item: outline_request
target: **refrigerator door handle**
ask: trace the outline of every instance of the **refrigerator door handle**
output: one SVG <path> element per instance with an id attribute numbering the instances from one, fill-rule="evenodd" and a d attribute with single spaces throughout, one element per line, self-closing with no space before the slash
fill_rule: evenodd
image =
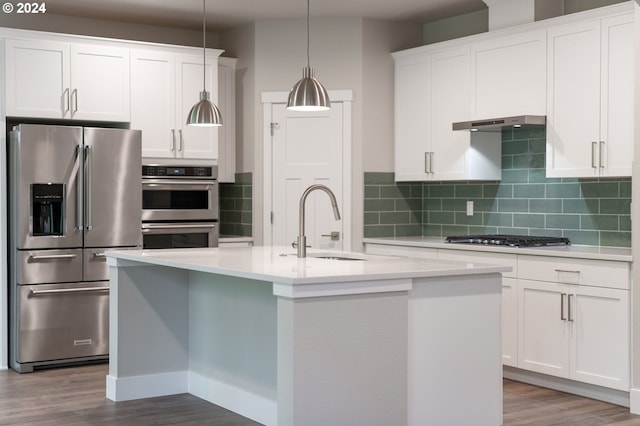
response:
<path id="1" fill-rule="evenodd" d="M 73 259 L 77 257 L 75 254 L 60 254 L 56 255 L 29 255 L 28 257 L 28 261 L 37 261 L 44 260 L 69 259 Z"/>
<path id="2" fill-rule="evenodd" d="M 92 162 L 92 149 L 91 145 L 85 145 L 85 165 L 84 172 L 85 170 L 84 189 L 85 217 L 85 230 L 93 230 L 92 221 L 92 196 L 91 192 L 92 184 L 91 185 L 92 172 L 91 168 Z"/>
<path id="3" fill-rule="evenodd" d="M 84 228 L 83 224 L 84 222 L 83 214 L 84 214 L 84 198 L 83 163 L 84 151 L 82 145 L 76 145 L 76 163 L 78 167 L 77 170 L 76 201 L 76 229 L 83 230 Z"/>
<path id="4" fill-rule="evenodd" d="M 91 287 L 87 288 L 83 287 L 76 287 L 74 288 L 55 289 L 41 290 L 35 290 L 31 288 L 29 291 L 29 297 L 32 297 L 41 295 L 64 294 L 74 293 L 93 292 L 109 292 L 109 287 Z"/>

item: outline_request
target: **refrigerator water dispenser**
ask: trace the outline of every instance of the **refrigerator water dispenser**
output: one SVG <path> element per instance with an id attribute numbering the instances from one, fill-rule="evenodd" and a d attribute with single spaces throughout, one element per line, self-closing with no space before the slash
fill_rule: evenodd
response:
<path id="1" fill-rule="evenodd" d="M 63 235 L 64 229 L 64 184 L 54 183 L 48 183 L 44 184 L 31 184 L 32 208 L 32 236 L 56 236 Z"/>

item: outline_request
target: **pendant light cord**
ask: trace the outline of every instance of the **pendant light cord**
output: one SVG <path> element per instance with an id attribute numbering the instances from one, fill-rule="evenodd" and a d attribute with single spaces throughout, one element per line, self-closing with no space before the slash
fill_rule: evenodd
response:
<path id="1" fill-rule="evenodd" d="M 206 9 L 205 0 L 203 0 L 203 91 L 206 91 L 206 22 Z"/>
<path id="2" fill-rule="evenodd" d="M 310 68 L 310 16 L 310 0 L 307 0 L 307 67 Z"/>

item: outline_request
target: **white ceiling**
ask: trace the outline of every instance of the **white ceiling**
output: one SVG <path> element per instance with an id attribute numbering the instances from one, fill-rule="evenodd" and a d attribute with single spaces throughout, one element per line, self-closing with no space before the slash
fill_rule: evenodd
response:
<path id="1" fill-rule="evenodd" d="M 193 29 L 202 29 L 202 0 L 46 0 L 47 13 L 143 24 Z M 482 9 L 486 7 L 482 0 L 313 0 L 310 6 L 310 17 L 359 17 L 388 20 L 409 20 L 423 23 Z M 241 24 L 261 20 L 289 19 L 306 17 L 306 0 L 207 0 L 207 31 L 220 31 Z"/>

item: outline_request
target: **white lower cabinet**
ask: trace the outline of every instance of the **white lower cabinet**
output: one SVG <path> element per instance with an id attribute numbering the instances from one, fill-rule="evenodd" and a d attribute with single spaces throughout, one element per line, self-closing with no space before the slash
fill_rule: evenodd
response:
<path id="1" fill-rule="evenodd" d="M 627 392 L 630 385 L 630 268 L 629 262 L 546 256 L 525 255 L 467 250 L 397 246 L 366 243 L 366 252 L 372 254 L 414 256 L 432 259 L 504 265 L 512 267 L 512 271 L 503 274 L 502 287 L 502 365 Z"/>
<path id="2" fill-rule="evenodd" d="M 537 259 L 530 267 L 524 266 L 529 260 L 519 261 L 521 275 L 536 271 L 533 275 L 549 275 L 544 269 L 555 271 L 556 277 L 554 281 L 544 281 L 522 278 L 518 280 L 518 367 L 523 369 L 624 391 L 629 391 L 629 293 L 628 289 L 610 288 L 579 284 L 586 272 L 577 265 L 572 269 L 559 268 L 552 258 L 548 258 L 546 266 Z M 606 262 L 592 261 L 591 265 L 600 263 L 600 272 L 606 274 Z M 617 265 L 613 262 L 614 272 Z"/>

